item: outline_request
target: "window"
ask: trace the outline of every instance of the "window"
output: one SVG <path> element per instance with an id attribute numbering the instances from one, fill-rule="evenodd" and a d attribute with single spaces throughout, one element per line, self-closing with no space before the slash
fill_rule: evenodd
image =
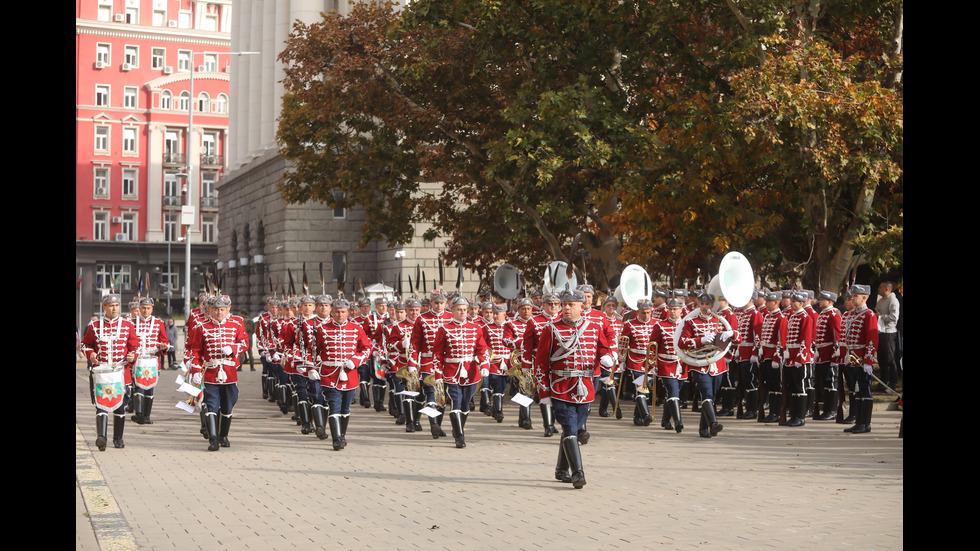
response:
<path id="1" fill-rule="evenodd" d="M 181 11 L 178 15 L 178 24 L 179 28 L 187 29 L 191 28 L 191 12 L 187 11 Z"/>
<path id="2" fill-rule="evenodd" d="M 139 24 L 139 9 L 136 7 L 127 7 L 125 13 L 126 19 L 126 23 L 131 24 Z"/>
<path id="3" fill-rule="evenodd" d="M 164 214 L 164 235 L 165 241 L 173 243 L 177 241 L 178 235 L 179 214 L 171 212 Z"/>
<path id="4" fill-rule="evenodd" d="M 174 271 L 167 271 L 167 265 L 163 266 L 161 280 L 162 291 L 165 296 L 172 296 L 171 293 L 179 291 L 180 287 L 179 282 L 179 268 L 177 264 L 172 264 L 170 268 Z"/>
<path id="5" fill-rule="evenodd" d="M 154 8 L 152 16 L 152 25 L 158 27 L 162 27 L 166 25 L 166 10 L 156 7 L 158 8 Z"/>
<path id="6" fill-rule="evenodd" d="M 216 221 L 216 216 L 202 216 L 201 220 L 202 234 L 202 242 L 207 243 L 215 243 Z"/>
<path id="7" fill-rule="evenodd" d="M 99 43 L 96 47 L 96 61 L 101 63 L 105 66 L 109 66 L 111 63 L 111 44 Z"/>
<path id="8" fill-rule="evenodd" d="M 96 85 L 95 96 L 95 102 L 96 106 L 103 107 L 108 107 L 110 103 L 110 87 L 107 85 L 103 85 L 99 84 L 101 85 Z"/>
<path id="9" fill-rule="evenodd" d="M 121 233 L 125 234 L 125 239 L 129 241 L 136 241 L 137 223 L 137 213 L 133 212 L 124 212 L 122 215 L 122 220 Z"/>
<path id="10" fill-rule="evenodd" d="M 123 129 L 123 154 L 137 154 L 137 132 L 135 127 L 127 127 Z"/>
<path id="11" fill-rule="evenodd" d="M 183 91 L 180 95 L 178 110 L 183 111 L 188 111 L 190 102 L 190 93 L 187 91 Z"/>
<path id="12" fill-rule="evenodd" d="M 338 207 L 334 209 L 333 217 L 336 219 L 346 219 L 346 209 L 343 207 Z M 345 198 L 345 194 L 342 192 L 334 192 L 334 199 L 338 201 L 343 201 Z"/>
<path id="13" fill-rule="evenodd" d="M 201 92 L 198 97 L 198 111 L 204 113 L 209 112 L 210 108 L 210 99 L 209 95 L 205 92 Z"/>
<path id="14" fill-rule="evenodd" d="M 138 109 L 138 89 L 135 87 L 124 87 L 124 107 L 131 109 Z"/>
<path id="15" fill-rule="evenodd" d="M 98 12 L 97 19 L 100 21 L 108 22 L 112 20 L 112 4 L 111 0 L 100 0 L 100 4 L 98 7 Z"/>
<path id="16" fill-rule="evenodd" d="M 191 52 L 186 50 L 179 50 L 178 53 L 178 71 L 190 71 L 191 63 Z"/>
<path id="17" fill-rule="evenodd" d="M 164 162 L 178 163 L 182 162 L 180 143 L 180 136 L 178 132 L 170 130 L 165 132 L 164 152 L 165 153 Z"/>
<path id="18" fill-rule="evenodd" d="M 217 54 L 204 54 L 204 70 L 208 72 L 216 72 L 218 69 L 218 61 Z"/>
<path id="19" fill-rule="evenodd" d="M 343 269 L 343 268 L 346 263 L 346 253 L 338 252 L 334 252 L 332 255 L 332 270 L 334 275 L 334 279 L 336 279 Z"/>
<path id="20" fill-rule="evenodd" d="M 133 200 L 137 199 L 137 185 L 138 173 L 136 169 L 130 168 L 122 170 L 122 198 Z"/>
<path id="21" fill-rule="evenodd" d="M 164 183 L 163 187 L 164 197 L 164 206 L 178 206 L 182 203 L 181 198 L 180 185 L 175 173 L 168 173 L 170 172 L 164 174 Z"/>
<path id="22" fill-rule="evenodd" d="M 131 268 L 129 265 L 107 264 L 98 264 L 96 267 L 96 277 L 97 285 L 101 288 L 109 288 L 111 283 L 116 292 L 131 289 Z"/>
<path id="23" fill-rule="evenodd" d="M 210 31 L 218 31 L 218 19 L 217 6 L 213 4 L 208 4 L 206 10 L 200 23 L 201 30 Z"/>
<path id="24" fill-rule="evenodd" d="M 226 94 L 220 93 L 214 103 L 214 113 L 228 113 L 228 98 Z"/>
<path id="25" fill-rule="evenodd" d="M 98 241 L 104 241 L 108 240 L 109 224 L 109 213 L 105 211 L 95 211 L 93 214 L 93 240 Z"/>
<path id="26" fill-rule="evenodd" d="M 173 100 L 171 92 L 166 90 L 161 93 L 160 100 L 160 108 L 165 110 L 169 110 L 173 109 Z"/>
<path id="27" fill-rule="evenodd" d="M 216 172 L 202 172 L 202 191 L 201 206 L 216 208 L 217 206 L 217 196 L 215 188 L 218 176 Z"/>
<path id="28" fill-rule="evenodd" d="M 109 199 L 110 195 L 110 172 L 108 167 L 96 167 L 94 170 L 94 182 L 93 199 Z"/>
<path id="29" fill-rule="evenodd" d="M 126 46 L 124 52 L 124 63 L 128 64 L 132 68 L 137 68 L 139 65 L 139 55 L 138 46 Z"/>
<path id="30" fill-rule="evenodd" d="M 151 67 L 154 69 L 163 69 L 165 65 L 165 48 L 152 48 L 151 53 Z"/>
<path id="31" fill-rule="evenodd" d="M 95 126 L 95 137 L 94 148 L 96 152 L 100 152 L 107 153 L 109 149 L 109 126 Z"/>

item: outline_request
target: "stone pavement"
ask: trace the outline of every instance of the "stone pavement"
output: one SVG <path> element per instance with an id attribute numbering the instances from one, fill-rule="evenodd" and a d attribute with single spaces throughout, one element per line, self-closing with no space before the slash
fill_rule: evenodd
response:
<path id="1" fill-rule="evenodd" d="M 301 434 L 296 424 L 260 396 L 260 371 L 241 371 L 240 396 L 229 438 L 232 446 L 212 453 L 199 433 L 198 415 L 176 410 L 175 371 L 166 371 L 156 390 L 152 426 L 126 422 L 125 449 L 95 448 L 94 406 L 90 402 L 84 362 L 76 365 L 76 550 L 152 550 L 439 549 L 628 549 L 661 547 L 671 549 L 903 549 L 903 439 L 897 438 L 901 412 L 876 408 L 871 434 L 849 435 L 836 423 L 811 421 L 797 429 L 724 418 L 725 429 L 712 440 L 697 437 L 697 416 L 684 409 L 686 428 L 682 433 L 632 425 L 632 402 L 625 403 L 623 420 L 590 416 L 591 442 L 582 448 L 588 485 L 579 491 L 552 479 L 559 438 L 543 438 L 537 406 L 532 406 L 534 429 L 518 429 L 516 404 L 509 403 L 502 424 L 473 411 L 466 428 L 466 449 L 456 449 L 451 438 L 432 439 L 427 430 L 409 435 L 387 414 L 353 405 L 346 450 L 333 451 L 328 441 Z"/>

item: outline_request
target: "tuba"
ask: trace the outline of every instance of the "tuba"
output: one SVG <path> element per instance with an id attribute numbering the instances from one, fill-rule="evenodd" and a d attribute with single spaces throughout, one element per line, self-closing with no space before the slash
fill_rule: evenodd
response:
<path id="1" fill-rule="evenodd" d="M 649 276 L 645 269 L 640 266 L 635 264 L 631 264 L 624 269 L 620 277 L 620 284 L 615 291 L 614 295 L 618 302 L 624 303 L 632 310 L 636 310 L 637 302 L 641 299 L 650 299 L 652 295 L 652 284 Z"/>
<path id="2" fill-rule="evenodd" d="M 422 380 L 422 382 L 429 386 L 433 387 L 434 391 L 434 402 L 440 407 L 444 406 L 446 401 L 444 383 L 442 379 L 436 379 L 433 374 L 427 374 Z"/>
<path id="3" fill-rule="evenodd" d="M 505 263 L 498 267 L 494 272 L 493 281 L 494 291 L 501 297 L 508 300 L 512 300 L 518 297 L 522 288 L 520 274 L 516 267 Z"/>
<path id="4" fill-rule="evenodd" d="M 754 285 L 754 278 L 750 264 L 741 253 L 733 251 L 725 255 L 720 265 L 719 272 L 709 283 L 707 292 L 716 296 L 722 296 L 733 306 L 742 307 L 750 301 Z M 681 332 L 679 328 L 673 335 L 673 344 L 679 360 L 689 365 L 700 367 L 706 367 L 719 361 L 726 355 L 731 345 L 731 340 L 723 343 L 716 335 L 714 342 L 693 350 L 683 350 L 678 346 Z M 723 331 L 731 331 L 732 329 L 727 319 L 717 314 L 720 305 L 716 300 L 712 315 L 715 321 L 719 323 Z M 700 314 L 699 310 L 694 310 L 681 320 L 681 326 L 687 321 Z"/>

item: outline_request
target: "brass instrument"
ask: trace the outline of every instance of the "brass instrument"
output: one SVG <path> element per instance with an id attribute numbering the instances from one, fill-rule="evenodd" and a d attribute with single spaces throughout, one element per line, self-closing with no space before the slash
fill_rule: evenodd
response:
<path id="1" fill-rule="evenodd" d="M 654 342 L 648 343 L 646 357 L 644 363 L 644 376 L 643 383 L 637 391 L 641 393 L 650 393 L 649 378 L 649 374 L 651 369 L 651 365 L 656 362 L 658 350 L 658 345 Z M 654 394 L 656 385 L 654 382 Z"/>
<path id="2" fill-rule="evenodd" d="M 396 371 L 395 376 L 401 378 L 406 381 L 406 389 L 413 392 L 418 392 L 420 384 L 420 381 L 417 372 L 412 372 L 407 366 L 403 366 Z"/>
<path id="3" fill-rule="evenodd" d="M 434 388 L 435 402 L 439 407 L 443 407 L 446 404 L 444 384 L 442 379 L 436 379 L 433 374 L 427 374 L 422 380 L 423 383 Z"/>
<path id="4" fill-rule="evenodd" d="M 520 353 L 520 349 L 514 349 L 510 356 L 510 366 L 507 373 L 514 378 L 519 388 L 520 392 L 529 396 L 533 396 L 536 384 L 532 373 L 524 371 L 521 366 Z"/>
<path id="5" fill-rule="evenodd" d="M 625 361 L 629 351 L 629 344 L 630 340 L 629 336 L 624 335 L 620 335 L 617 342 L 618 344 L 618 355 Z M 621 374 L 619 382 L 617 386 L 616 399 L 613 407 L 617 419 L 622 419 L 622 414 L 619 405 L 620 397 L 623 384 L 623 380 L 625 377 L 625 368 L 623 373 Z M 611 370 L 609 381 L 612 381 L 615 385 L 614 378 L 616 365 L 615 364 L 609 369 Z"/>

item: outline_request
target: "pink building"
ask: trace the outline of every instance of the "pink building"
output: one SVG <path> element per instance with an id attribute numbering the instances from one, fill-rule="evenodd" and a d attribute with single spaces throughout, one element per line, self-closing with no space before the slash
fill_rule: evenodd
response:
<path id="1" fill-rule="evenodd" d="M 119 282 L 125 300 L 136 294 L 149 273 L 149 289 L 143 292 L 165 301 L 169 287 L 174 310 L 181 311 L 185 297 L 184 237 L 189 231 L 193 272 L 190 292 L 195 298 L 202 283 L 202 268 L 217 256 L 218 201 L 215 186 L 226 167 L 230 80 L 231 0 L 205 1 L 179 0 L 88 0 L 76 3 L 76 276 L 80 275 L 77 319 L 84 321 L 98 308 L 100 296 L 111 280 Z M 192 107 L 193 128 L 189 131 Z"/>

